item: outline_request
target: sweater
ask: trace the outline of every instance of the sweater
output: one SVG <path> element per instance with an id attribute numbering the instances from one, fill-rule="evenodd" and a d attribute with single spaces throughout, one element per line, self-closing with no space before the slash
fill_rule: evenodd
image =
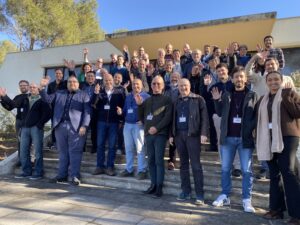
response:
<path id="1" fill-rule="evenodd" d="M 157 135 L 163 135 L 167 136 L 169 135 L 169 131 L 170 125 L 172 118 L 172 103 L 171 98 L 168 97 L 161 94 L 154 94 L 149 98 L 144 101 L 138 108 L 139 120 L 143 121 L 144 125 L 145 132 L 145 136 L 150 135 L 148 132 L 149 128 L 153 126 L 157 129 Z M 151 120 L 150 120 L 148 116 L 150 116 Z"/>

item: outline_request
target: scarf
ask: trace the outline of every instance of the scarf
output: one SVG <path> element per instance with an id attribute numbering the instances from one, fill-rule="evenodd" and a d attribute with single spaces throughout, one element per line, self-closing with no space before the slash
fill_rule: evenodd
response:
<path id="1" fill-rule="evenodd" d="M 272 140 L 271 138 L 269 128 L 269 122 L 268 111 L 267 107 L 269 99 L 269 93 L 265 94 L 262 100 L 258 111 L 257 132 L 256 142 L 258 159 L 263 160 L 270 161 L 273 157 L 273 153 L 281 153 L 284 147 L 283 143 L 283 139 L 281 129 L 281 116 L 280 110 L 282 98 L 282 88 L 280 88 L 275 95 L 274 100 L 272 106 Z"/>

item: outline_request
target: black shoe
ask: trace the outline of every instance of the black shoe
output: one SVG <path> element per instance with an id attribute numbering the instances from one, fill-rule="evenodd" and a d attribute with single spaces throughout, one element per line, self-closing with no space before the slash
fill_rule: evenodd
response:
<path id="1" fill-rule="evenodd" d="M 114 169 L 112 168 L 107 168 L 105 171 L 106 175 L 111 176 L 115 176 L 116 174 Z"/>
<path id="2" fill-rule="evenodd" d="M 270 176 L 269 171 L 265 170 L 266 169 L 261 169 L 259 173 L 259 175 L 258 173 L 255 177 L 260 180 L 261 179 L 270 179 Z"/>
<path id="3" fill-rule="evenodd" d="M 32 176 L 27 174 L 22 173 L 22 174 L 15 175 L 14 178 L 19 179 L 25 178 L 29 178 Z"/>
<path id="4" fill-rule="evenodd" d="M 79 178 L 75 177 L 73 177 L 71 183 L 72 185 L 77 186 L 81 184 L 81 182 Z"/>
<path id="5" fill-rule="evenodd" d="M 21 162 L 19 160 L 16 165 L 16 167 L 19 167 L 17 168 L 21 167 Z"/>
<path id="6" fill-rule="evenodd" d="M 50 181 L 48 182 L 53 183 L 63 183 L 68 181 L 67 177 L 62 178 L 57 177 L 50 179 Z"/>
<path id="7" fill-rule="evenodd" d="M 142 180 L 147 179 L 147 172 L 139 172 L 137 176 L 137 178 L 138 180 Z"/>
<path id="8" fill-rule="evenodd" d="M 162 185 L 158 185 L 156 189 L 156 191 L 153 196 L 153 198 L 161 198 L 163 194 L 162 189 Z"/>
<path id="9" fill-rule="evenodd" d="M 128 172 L 126 169 L 120 173 L 119 176 L 122 177 L 133 177 L 134 176 L 134 172 Z"/>
<path id="10" fill-rule="evenodd" d="M 156 185 L 152 184 L 151 185 L 146 191 L 143 191 L 144 194 L 154 194 L 156 191 Z"/>
<path id="11" fill-rule="evenodd" d="M 97 167 L 93 173 L 92 174 L 92 175 L 96 175 L 105 174 L 105 170 L 106 169 L 102 168 Z"/>
<path id="12" fill-rule="evenodd" d="M 232 172 L 232 176 L 237 177 L 241 177 L 242 173 L 240 169 L 234 169 Z"/>

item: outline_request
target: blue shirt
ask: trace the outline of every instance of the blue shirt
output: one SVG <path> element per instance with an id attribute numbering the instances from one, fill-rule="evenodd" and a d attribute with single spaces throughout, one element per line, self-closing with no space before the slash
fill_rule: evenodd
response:
<path id="1" fill-rule="evenodd" d="M 134 124 L 138 122 L 138 106 L 135 101 L 133 93 L 131 93 L 126 97 L 125 102 L 125 104 L 123 108 L 123 113 L 125 120 L 126 123 Z M 141 92 L 140 95 L 144 101 L 151 96 L 145 92 Z"/>

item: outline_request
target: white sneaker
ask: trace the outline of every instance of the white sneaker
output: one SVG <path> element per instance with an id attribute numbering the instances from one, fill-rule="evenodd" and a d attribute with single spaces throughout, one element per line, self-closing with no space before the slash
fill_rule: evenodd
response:
<path id="1" fill-rule="evenodd" d="M 251 203 L 251 199 L 243 199 L 243 207 L 245 212 L 254 213 L 255 213 L 255 210 Z"/>
<path id="2" fill-rule="evenodd" d="M 229 198 L 224 194 L 220 194 L 222 195 L 219 195 L 217 199 L 212 203 L 213 206 L 218 207 L 229 205 L 230 205 L 230 198 Z"/>

